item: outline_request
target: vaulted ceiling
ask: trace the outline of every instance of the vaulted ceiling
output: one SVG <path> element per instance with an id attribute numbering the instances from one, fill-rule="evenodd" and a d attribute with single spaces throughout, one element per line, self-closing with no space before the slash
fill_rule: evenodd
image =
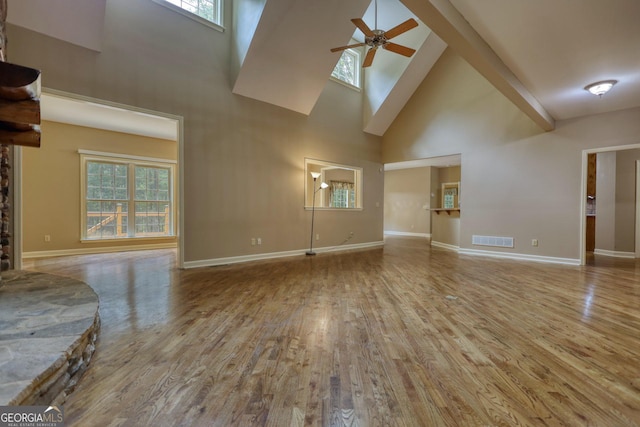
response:
<path id="1" fill-rule="evenodd" d="M 388 52 L 377 53 L 373 66 L 365 71 L 363 129 L 367 132 L 382 135 L 447 46 L 455 50 L 543 129 L 552 130 L 558 120 L 640 106 L 640 0 L 541 0 L 529 1 L 493 0 L 378 0 L 378 27 L 386 30 L 412 16 L 420 22 L 419 27 L 398 37 L 396 42 L 415 48 L 418 52 L 410 59 Z M 233 0 L 233 22 L 228 27 L 240 62 L 233 90 L 237 94 L 250 97 L 304 114 L 310 114 L 340 55 L 330 52 L 329 48 L 348 44 L 351 38 L 360 36 L 349 19 L 361 17 L 373 28 L 375 19 L 371 0 L 328 0 L 321 2 L 302 0 Z M 57 0 L 53 9 L 40 0 L 10 0 L 8 21 L 95 50 L 100 48 L 106 0 Z M 619 82 L 610 93 L 598 98 L 583 90 L 588 83 L 613 78 Z"/>
<path id="2" fill-rule="evenodd" d="M 365 96 L 373 108 L 363 119 L 365 130 L 381 136 L 446 46 L 454 49 L 544 130 L 553 130 L 556 120 L 640 106 L 640 2 L 636 0 L 547 0 L 525 1 L 497 0 L 378 0 L 378 27 L 387 29 L 413 15 L 420 23 L 422 38 L 412 39 L 420 30 L 412 30 L 400 41 L 418 50 L 411 60 L 383 51 L 391 62 L 379 61 L 366 70 L 365 82 L 376 82 L 365 89 Z M 350 18 L 362 17 L 373 27 L 373 5 L 369 0 L 310 2 L 291 0 L 269 0 L 261 3 L 263 11 L 240 71 L 233 91 L 303 113 L 308 115 L 338 58 L 328 50 L 332 47 L 347 44 L 354 33 Z M 583 90 L 587 84 L 606 79 L 619 80 L 613 91 L 600 99 Z M 390 86 L 384 92 L 384 100 L 371 99 L 371 95 L 384 81 Z M 248 2 L 255 4 L 255 0 L 234 0 L 238 3 Z"/>

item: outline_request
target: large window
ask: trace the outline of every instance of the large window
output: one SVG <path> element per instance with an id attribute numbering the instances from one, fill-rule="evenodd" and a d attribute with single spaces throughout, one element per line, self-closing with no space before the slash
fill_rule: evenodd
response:
<path id="1" fill-rule="evenodd" d="M 353 87 L 360 88 L 360 55 L 358 51 L 353 49 L 346 49 L 342 54 L 331 75 L 332 77 Z"/>
<path id="2" fill-rule="evenodd" d="M 174 236 L 173 171 L 173 164 L 114 157 L 105 157 L 81 155 L 84 182 L 82 210 L 83 224 L 83 240 L 105 239 L 165 237 Z"/>
<path id="3" fill-rule="evenodd" d="M 156 2 L 184 15 L 206 24 L 214 24 L 213 27 L 218 29 L 222 29 L 222 6 L 223 0 L 153 0 Z"/>

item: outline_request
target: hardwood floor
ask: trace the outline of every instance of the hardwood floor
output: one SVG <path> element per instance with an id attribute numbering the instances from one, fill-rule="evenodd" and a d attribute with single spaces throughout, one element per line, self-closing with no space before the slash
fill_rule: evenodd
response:
<path id="1" fill-rule="evenodd" d="M 384 249 L 303 257 L 230 266 L 182 270 L 174 269 L 175 255 L 171 250 L 36 260 L 25 268 L 71 276 L 87 282 L 100 294 L 102 329 L 92 365 L 64 406 L 67 426 L 305 426 L 640 426 L 640 262 L 633 260 L 594 258 L 589 266 L 577 267 L 463 256 L 429 246 L 423 239 L 389 238 Z"/>

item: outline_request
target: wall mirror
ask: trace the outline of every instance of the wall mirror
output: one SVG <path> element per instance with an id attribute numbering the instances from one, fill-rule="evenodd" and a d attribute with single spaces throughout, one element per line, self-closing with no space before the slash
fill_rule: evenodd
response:
<path id="1" fill-rule="evenodd" d="M 362 209 L 362 168 L 334 163 L 326 161 L 305 158 L 305 208 L 311 209 L 315 204 L 315 208 L 324 209 Z M 314 184 L 311 172 L 320 174 Z M 327 188 L 320 188 L 323 182 L 327 184 Z"/>

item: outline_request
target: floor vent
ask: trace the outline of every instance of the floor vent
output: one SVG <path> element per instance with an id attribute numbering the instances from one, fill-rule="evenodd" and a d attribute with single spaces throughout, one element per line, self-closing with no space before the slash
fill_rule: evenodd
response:
<path id="1" fill-rule="evenodd" d="M 475 245 L 512 248 L 514 247 L 514 238 L 512 237 L 483 236 L 473 235 L 472 238 L 472 244 Z"/>

